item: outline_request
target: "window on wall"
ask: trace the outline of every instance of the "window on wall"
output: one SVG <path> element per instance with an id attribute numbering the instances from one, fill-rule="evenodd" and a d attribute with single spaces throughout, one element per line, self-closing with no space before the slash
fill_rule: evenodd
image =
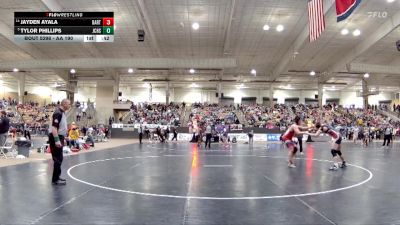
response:
<path id="1" fill-rule="evenodd" d="M 234 98 L 229 97 L 225 97 L 220 99 L 220 104 L 224 106 L 234 105 Z"/>
<path id="2" fill-rule="evenodd" d="M 258 98 L 254 97 L 242 97 L 241 100 L 241 104 L 246 105 L 252 105 L 256 104 L 256 99 Z"/>
<path id="3" fill-rule="evenodd" d="M 299 103 L 299 98 L 285 98 L 285 102 L 283 102 L 287 105 L 295 105 Z"/>
<path id="4" fill-rule="evenodd" d="M 265 105 L 269 105 L 270 104 L 269 101 L 270 99 L 267 97 L 263 97 L 263 103 L 261 104 Z M 275 104 L 277 104 L 278 100 L 277 98 L 273 98 L 274 105 Z"/>

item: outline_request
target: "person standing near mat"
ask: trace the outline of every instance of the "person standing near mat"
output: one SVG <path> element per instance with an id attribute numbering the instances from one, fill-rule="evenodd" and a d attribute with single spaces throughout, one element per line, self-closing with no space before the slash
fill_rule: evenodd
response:
<path id="1" fill-rule="evenodd" d="M 143 128 L 141 123 L 138 129 L 139 139 L 140 144 L 142 144 L 143 134 Z"/>
<path id="2" fill-rule="evenodd" d="M 252 147 L 253 147 L 253 142 L 254 132 L 252 129 L 248 134 L 249 142 L 249 146 Z"/>
<path id="3" fill-rule="evenodd" d="M 205 144 L 205 149 L 208 149 L 206 148 L 210 149 L 212 134 L 212 129 L 210 123 L 208 123 L 205 130 L 206 139 Z"/>
<path id="4" fill-rule="evenodd" d="M 305 131 L 301 131 L 304 130 L 308 130 L 308 127 L 302 127 L 302 121 L 300 117 L 296 116 L 294 120 L 294 124 L 290 125 L 289 127 L 284 134 L 283 134 L 281 139 L 289 150 L 288 157 L 288 167 L 292 168 L 296 167 L 294 163 L 294 158 L 297 151 L 297 143 L 293 142 L 293 138 L 299 135 L 305 134 L 309 134 Z"/>
<path id="5" fill-rule="evenodd" d="M 341 146 L 342 138 L 340 134 L 327 125 L 321 125 L 321 123 L 316 123 L 315 128 L 318 129 L 316 133 L 311 133 L 308 135 L 314 136 L 318 136 L 322 133 L 325 133 L 329 135 L 332 139 L 333 143 L 331 151 L 333 158 L 334 164 L 328 169 L 331 170 L 338 170 L 339 167 L 342 168 L 346 167 L 346 163 L 342 155 L 341 148 Z M 339 161 L 341 161 L 341 163 L 339 166 Z"/>
<path id="6" fill-rule="evenodd" d="M 6 111 L 2 110 L 1 112 L 0 119 L 0 146 L 3 147 L 6 141 L 10 126 L 10 120 L 8 119 Z"/>
<path id="7" fill-rule="evenodd" d="M 54 164 L 52 179 L 52 185 L 66 185 L 66 180 L 60 177 L 61 173 L 61 167 L 63 159 L 63 147 L 64 143 L 68 130 L 66 117 L 65 112 L 69 110 L 71 106 L 69 99 L 63 99 L 60 105 L 54 112 L 52 116 L 52 124 L 49 131 L 49 143 Z"/>
<path id="8" fill-rule="evenodd" d="M 300 155 L 304 155 L 303 150 L 303 143 L 302 138 L 303 140 L 303 134 L 301 134 L 297 136 L 297 141 L 299 146 L 300 154 Z"/>
<path id="9" fill-rule="evenodd" d="M 387 124 L 385 129 L 384 130 L 384 141 L 382 147 L 387 148 L 385 147 L 389 147 L 390 142 L 392 138 L 393 133 L 393 129 L 388 125 L 390 124 Z"/>
<path id="10" fill-rule="evenodd" d="M 177 142 L 177 134 L 178 136 L 177 128 L 174 126 L 172 127 L 173 131 L 173 137 L 171 141 L 172 141 L 176 140 Z"/>

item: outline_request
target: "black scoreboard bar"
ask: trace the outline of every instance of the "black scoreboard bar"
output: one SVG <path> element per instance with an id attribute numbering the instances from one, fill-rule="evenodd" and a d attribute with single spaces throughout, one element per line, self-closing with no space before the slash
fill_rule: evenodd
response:
<path id="1" fill-rule="evenodd" d="M 95 26 L 87 27 L 89 26 L 81 27 L 72 26 L 66 27 L 32 27 L 25 27 L 20 26 L 22 27 L 14 27 L 14 34 L 17 35 L 36 35 L 34 34 L 43 35 L 59 35 L 66 34 L 71 35 L 75 34 L 102 35 L 108 35 L 113 34 L 113 28 L 104 28 L 101 26 Z"/>
<path id="2" fill-rule="evenodd" d="M 97 18 L 110 17 L 114 17 L 114 12 L 14 12 L 14 17 L 17 18 L 17 17 L 22 18 Z"/>
<path id="3" fill-rule="evenodd" d="M 114 12 L 14 12 L 14 36 L 16 41 L 23 42 L 103 42 L 113 42 L 114 38 Z"/>

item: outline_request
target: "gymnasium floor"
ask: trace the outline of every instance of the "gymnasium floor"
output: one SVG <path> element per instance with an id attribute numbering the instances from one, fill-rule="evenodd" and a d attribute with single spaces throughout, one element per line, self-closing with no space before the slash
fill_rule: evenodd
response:
<path id="1" fill-rule="evenodd" d="M 293 169 L 288 168 L 286 162 L 286 153 L 281 144 L 255 145 L 252 149 L 246 144 L 235 144 L 228 150 L 214 143 L 210 152 L 189 143 L 145 144 L 136 144 L 119 147 L 112 151 L 102 151 L 66 157 L 63 164 L 63 177 L 67 178 L 67 186 L 51 186 L 50 181 L 52 169 L 52 161 L 36 162 L 8 167 L 0 168 L 0 224 L 163 224 L 167 225 L 190 224 L 319 224 L 400 224 L 400 179 L 398 173 L 400 169 L 400 157 L 399 144 L 395 143 L 391 149 L 383 150 L 377 142 L 364 151 L 359 144 L 345 143 L 343 148 L 349 167 L 333 172 L 328 170 L 331 157 L 328 143 L 314 143 L 305 146 L 307 153 L 296 161 L 297 168 Z"/>

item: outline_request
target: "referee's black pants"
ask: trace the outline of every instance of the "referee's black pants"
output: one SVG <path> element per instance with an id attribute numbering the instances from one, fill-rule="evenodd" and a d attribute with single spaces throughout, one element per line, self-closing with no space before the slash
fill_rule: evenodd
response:
<path id="1" fill-rule="evenodd" d="M 61 167 L 63 159 L 63 154 L 64 136 L 60 135 L 59 136 L 60 141 L 62 146 L 60 148 L 55 145 L 55 141 L 53 136 L 54 135 L 50 133 L 49 136 L 49 143 L 53 161 L 54 162 L 54 166 L 52 178 L 52 182 L 56 182 L 59 180 L 61 173 Z"/>
<path id="2" fill-rule="evenodd" d="M 301 153 L 302 151 L 303 153 L 303 143 L 302 145 L 303 141 L 302 138 L 304 137 L 300 136 L 296 138 L 298 138 L 299 149 Z"/>
<path id="3" fill-rule="evenodd" d="M 389 146 L 391 139 L 391 135 L 384 135 L 384 141 L 383 145 L 384 147 L 386 143 L 386 146 Z"/>
<path id="4" fill-rule="evenodd" d="M 212 134 L 211 133 L 207 133 L 206 135 L 205 148 L 209 147 L 208 148 L 210 149 Z"/>
<path id="5" fill-rule="evenodd" d="M 143 134 L 144 133 L 139 133 L 139 138 L 140 144 L 142 144 Z"/>

